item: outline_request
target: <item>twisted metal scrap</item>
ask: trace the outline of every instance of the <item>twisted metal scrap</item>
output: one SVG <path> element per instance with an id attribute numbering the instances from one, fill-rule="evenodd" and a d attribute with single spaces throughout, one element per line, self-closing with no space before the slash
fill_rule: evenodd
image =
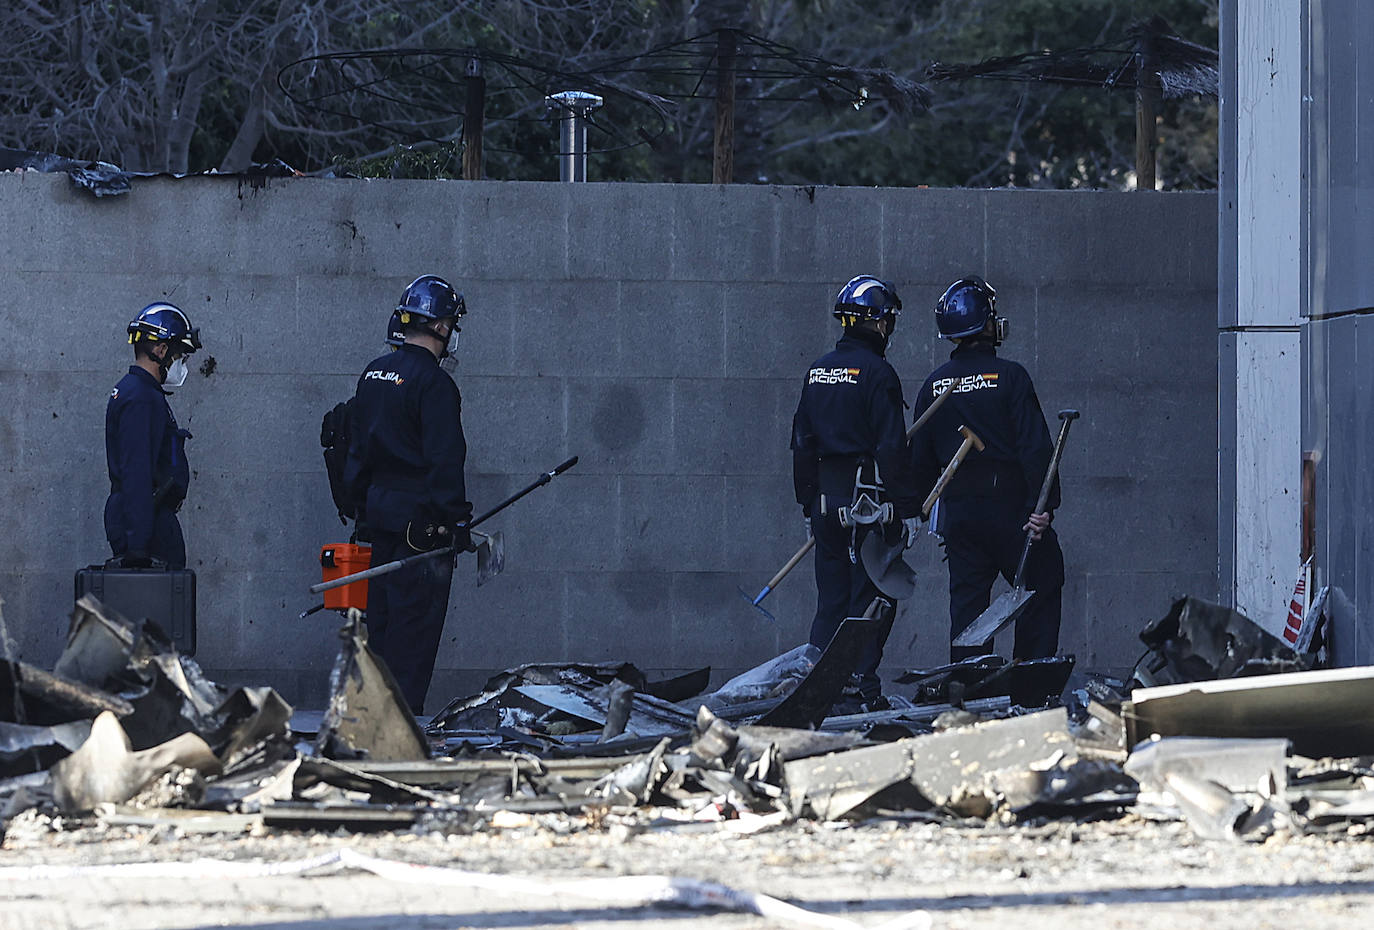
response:
<path id="1" fill-rule="evenodd" d="M 1163 97 L 1171 99 L 1192 95 L 1217 96 L 1219 91 L 1219 57 L 1216 51 L 1188 41 L 1175 34 L 1165 21 L 1157 16 L 1128 30 L 1129 43 L 1030 53 L 986 59 L 977 63 L 931 64 L 925 73 L 931 81 L 941 82 L 974 78 L 1087 86 L 1133 90 L 1138 86 L 1140 60 L 1148 53 L 1154 60 Z"/>

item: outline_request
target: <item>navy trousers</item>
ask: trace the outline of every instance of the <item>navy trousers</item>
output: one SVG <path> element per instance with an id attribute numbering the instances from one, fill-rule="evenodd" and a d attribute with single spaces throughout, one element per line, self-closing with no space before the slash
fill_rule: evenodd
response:
<path id="1" fill-rule="evenodd" d="M 817 608 L 808 641 L 822 650 L 827 646 L 846 617 L 864 615 L 873 600 L 880 593 L 868 576 L 861 561 L 851 562 L 849 555 L 851 530 L 841 526 L 834 508 L 821 517 L 818 501 L 812 508 L 811 527 L 816 540 L 815 571 L 818 594 Z M 864 644 L 855 670 L 861 700 L 871 700 L 881 694 L 881 681 L 877 671 L 895 616 L 895 610 L 883 610 L 873 622 L 873 636 Z M 855 545 L 856 553 L 869 529 L 860 526 Z"/>
<path id="2" fill-rule="evenodd" d="M 428 558 L 389 574 L 370 579 L 366 616 L 370 648 L 384 661 L 394 677 L 413 713 L 422 714 L 441 638 L 449 600 L 455 557 L 452 552 Z M 403 534 L 373 529 L 371 562 L 374 566 L 416 554 L 404 541 Z"/>
<path id="3" fill-rule="evenodd" d="M 185 569 L 187 560 L 184 538 L 175 510 L 159 508 L 154 511 L 152 535 L 149 542 L 148 556 L 163 561 L 172 569 Z M 126 556 L 126 535 L 117 496 L 113 494 L 108 498 L 104 514 L 104 521 L 107 538 L 114 557 Z"/>
<path id="4" fill-rule="evenodd" d="M 942 532 L 949 565 L 951 641 L 990 605 L 992 587 L 999 574 L 1009 582 L 1013 580 L 1025 541 L 1023 508 L 1018 501 L 992 498 L 942 502 Z M 1015 623 L 1013 659 L 1031 659 L 1052 656 L 1057 653 L 1064 579 L 1064 559 L 1056 533 L 1051 527 L 1031 547 L 1023 584 L 1035 592 Z M 990 641 L 975 647 L 951 647 L 951 662 L 988 653 L 991 647 Z"/>

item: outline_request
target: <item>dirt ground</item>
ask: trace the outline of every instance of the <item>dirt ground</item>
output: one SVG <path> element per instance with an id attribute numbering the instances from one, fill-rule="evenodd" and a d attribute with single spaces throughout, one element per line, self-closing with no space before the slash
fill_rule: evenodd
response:
<path id="1" fill-rule="evenodd" d="M 1039 826 L 969 827 L 886 821 L 851 824 L 794 823 L 753 835 L 735 836 L 705 825 L 641 828 L 613 822 L 593 826 L 550 817 L 533 824 L 448 836 L 437 833 L 335 833 L 187 834 L 171 829 L 65 825 L 61 831 L 30 813 L 13 823 L 0 852 L 0 929 L 269 927 L 296 930 L 412 930 L 465 927 L 625 927 L 667 924 L 684 929 L 789 926 L 789 921 L 728 912 L 633 906 L 553 893 L 552 883 L 634 875 L 663 875 L 704 880 L 774 896 L 827 918 L 843 917 L 867 928 L 907 917 L 902 926 L 924 925 L 911 911 L 925 911 L 936 929 L 1017 925 L 1024 930 L 1040 928 L 1254 930 L 1270 927 L 1366 927 L 1374 913 L 1374 843 L 1360 832 L 1332 837 L 1275 838 L 1258 845 L 1198 841 L 1183 824 L 1147 822 L 1134 817 L 1090 824 L 1054 822 Z M 216 874 L 228 867 L 299 860 L 346 848 L 372 857 L 519 878 L 527 887 L 499 889 L 400 881 L 357 870 L 263 877 Z M 89 867 L 123 863 L 154 863 L 134 874 L 101 874 Z M 192 875 L 170 876 L 167 869 L 199 860 L 228 860 L 232 865 L 201 864 Z"/>

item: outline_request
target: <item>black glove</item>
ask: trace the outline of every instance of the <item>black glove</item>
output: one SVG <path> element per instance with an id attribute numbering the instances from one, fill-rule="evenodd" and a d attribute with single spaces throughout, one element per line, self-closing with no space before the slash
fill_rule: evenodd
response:
<path id="1" fill-rule="evenodd" d="M 413 520 L 407 527 L 405 536 L 407 544 L 418 553 L 445 547 L 453 547 L 457 552 L 476 551 L 466 525 L 424 524 Z"/>
<path id="2" fill-rule="evenodd" d="M 471 534 L 468 528 L 464 525 L 459 524 L 452 527 L 451 532 L 454 547 L 456 552 L 475 552 L 478 548 L 473 542 Z"/>

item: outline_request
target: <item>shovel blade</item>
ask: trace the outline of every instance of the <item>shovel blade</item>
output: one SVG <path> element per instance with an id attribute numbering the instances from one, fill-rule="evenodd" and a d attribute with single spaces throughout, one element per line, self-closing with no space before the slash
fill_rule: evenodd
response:
<path id="1" fill-rule="evenodd" d="M 1034 591 L 1017 587 L 1001 595 L 980 615 L 954 639 L 953 646 L 976 646 L 988 640 L 1016 619 L 1024 609 Z"/>
<path id="2" fill-rule="evenodd" d="M 477 550 L 477 585 L 480 586 L 503 571 L 505 562 L 504 553 L 504 536 L 499 530 L 490 534 L 480 534 L 480 540 Z"/>
<path id="3" fill-rule="evenodd" d="M 909 600 L 915 592 L 916 584 L 916 573 L 903 558 L 904 546 L 900 543 L 890 544 L 883 540 L 882 533 L 874 532 L 869 534 L 860 547 L 860 558 L 866 571 L 873 583 L 883 595 L 895 600 Z"/>

